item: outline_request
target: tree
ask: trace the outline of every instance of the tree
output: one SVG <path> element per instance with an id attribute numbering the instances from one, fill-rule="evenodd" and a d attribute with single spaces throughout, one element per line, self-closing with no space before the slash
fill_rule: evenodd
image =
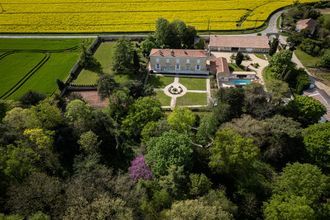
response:
<path id="1" fill-rule="evenodd" d="M 321 66 L 325 68 L 330 68 L 330 50 L 326 50 L 326 51 L 323 55 L 320 62 Z"/>
<path id="2" fill-rule="evenodd" d="M 187 192 L 188 187 L 187 186 L 187 178 L 185 174 L 184 167 L 182 166 L 170 165 L 167 170 L 167 174 L 160 177 L 158 182 L 161 189 L 166 191 L 170 196 L 171 198 L 176 199 L 184 199 Z"/>
<path id="3" fill-rule="evenodd" d="M 278 103 L 281 103 L 283 98 L 287 96 L 289 91 L 289 87 L 287 83 L 283 81 L 275 79 L 269 79 L 271 80 L 267 80 L 266 84 L 267 90 L 271 95 L 272 96 L 272 100 Z"/>
<path id="4" fill-rule="evenodd" d="M 127 113 L 131 104 L 133 103 L 133 98 L 130 96 L 128 91 L 120 89 L 121 90 L 116 90 L 110 95 L 109 100 L 109 112 L 112 118 L 114 118 L 116 121 L 120 121 Z"/>
<path id="5" fill-rule="evenodd" d="M 269 55 L 272 56 L 276 53 L 279 43 L 279 42 L 278 38 L 273 39 L 270 43 L 269 42 L 270 46 Z"/>
<path id="6" fill-rule="evenodd" d="M 146 159 L 147 163 L 151 168 L 153 172 L 156 176 L 163 175 L 167 173 L 167 169 L 172 165 L 176 165 L 177 167 L 182 166 L 188 169 L 191 164 L 192 150 L 190 146 L 190 141 L 189 137 L 184 134 L 177 133 L 176 131 L 169 131 L 164 133 L 159 137 L 155 137 L 150 139 L 150 140 L 147 144 L 147 150 Z"/>
<path id="7" fill-rule="evenodd" d="M 308 153 L 312 159 L 319 167 L 324 168 L 329 171 L 330 167 L 330 163 L 329 165 L 330 157 L 330 122 L 325 122 L 327 123 L 320 123 L 312 125 L 304 129 L 303 133 L 303 137 L 304 143 Z"/>
<path id="8" fill-rule="evenodd" d="M 236 55 L 235 60 L 236 65 L 239 66 L 240 66 L 244 58 L 244 56 L 242 52 L 238 52 Z"/>
<path id="9" fill-rule="evenodd" d="M 98 148 L 100 144 L 99 140 L 98 142 L 98 137 L 94 132 L 90 131 L 87 132 L 83 133 L 82 133 L 79 140 L 78 141 L 79 144 L 84 153 L 88 155 L 89 154 L 94 154 L 98 153 Z"/>
<path id="10" fill-rule="evenodd" d="M 207 193 L 208 193 L 212 186 L 212 182 L 204 175 L 206 174 L 191 174 L 189 175 L 190 183 L 190 195 L 194 196 L 195 197 L 204 195 Z"/>
<path id="11" fill-rule="evenodd" d="M 115 48 L 113 60 L 113 71 L 117 73 L 122 73 L 127 74 L 134 70 L 134 60 L 133 62 L 134 54 L 134 50 L 133 45 L 129 40 L 125 39 L 121 39 L 117 41 Z"/>
<path id="12" fill-rule="evenodd" d="M 63 119 L 61 110 L 57 107 L 57 102 L 51 98 L 47 98 L 39 103 L 38 105 L 32 107 L 32 109 L 37 117 L 41 124 L 41 127 L 45 129 L 53 129 L 59 126 L 63 123 Z"/>
<path id="13" fill-rule="evenodd" d="M 129 168 L 129 170 L 130 176 L 133 181 L 137 181 L 140 179 L 142 179 L 147 180 L 152 179 L 153 176 L 151 171 L 147 164 L 146 165 L 144 157 L 143 155 L 139 155 L 141 156 L 137 156 L 134 160 L 131 161 L 131 165 Z"/>
<path id="14" fill-rule="evenodd" d="M 102 73 L 103 73 L 101 64 L 100 63 L 93 55 L 93 54 L 90 50 L 86 49 L 87 48 L 83 46 L 82 48 L 82 52 L 79 63 L 81 67 L 86 69 L 89 70 L 94 71 L 101 74 Z"/>
<path id="15" fill-rule="evenodd" d="M 189 132 L 192 128 L 195 123 L 196 119 L 196 117 L 194 113 L 190 110 L 186 108 L 175 108 L 173 112 L 172 112 L 168 115 L 167 120 L 168 123 L 171 127 L 179 132 Z"/>
<path id="16" fill-rule="evenodd" d="M 217 96 L 220 102 L 223 103 L 230 105 L 230 111 L 229 109 L 230 117 L 233 118 L 239 118 L 242 113 L 244 103 L 245 93 L 244 95 L 244 90 L 241 88 L 221 88 L 217 94 Z"/>
<path id="17" fill-rule="evenodd" d="M 158 48 L 158 45 L 156 44 L 156 40 L 153 35 L 148 35 L 148 36 L 145 40 L 141 42 L 141 50 L 144 57 L 148 57 L 149 56 L 152 49 L 154 48 Z"/>
<path id="18" fill-rule="evenodd" d="M 264 89 L 262 85 L 257 83 L 252 83 L 249 85 L 245 86 L 244 91 L 245 97 L 243 109 L 244 112 L 253 116 L 253 117 L 261 119 L 272 116 L 276 111 L 277 106 L 274 105 L 274 103 L 270 102 L 270 95 L 264 91 Z"/>
<path id="19" fill-rule="evenodd" d="M 32 148 L 24 146 L 20 146 L 16 147 L 12 145 L 8 145 L 5 149 L 0 148 L 0 162 L 2 169 L 2 171 L 7 178 L 14 181 L 21 181 L 31 173 L 40 169 L 36 165 L 39 160 L 39 156 Z"/>
<path id="20" fill-rule="evenodd" d="M 218 127 L 218 123 L 216 119 L 214 114 L 209 114 L 202 117 L 196 135 L 196 139 L 199 144 L 205 145 L 209 143 L 211 141 L 214 134 L 217 131 Z"/>
<path id="21" fill-rule="evenodd" d="M 164 215 L 164 219 L 179 220 L 183 219 L 200 220 L 220 220 L 218 219 L 227 220 L 232 219 L 232 218 L 231 214 L 225 211 L 220 207 L 207 204 L 204 203 L 198 200 L 184 200 L 182 201 L 174 202 L 170 210 L 166 210 L 163 215 Z"/>
<path id="22" fill-rule="evenodd" d="M 78 205 L 69 207 L 66 211 L 63 219 L 67 220 L 72 219 L 80 218 L 81 219 L 93 219 L 97 220 L 110 219 L 133 219 L 132 210 L 126 206 L 126 202 L 119 198 L 111 198 L 109 195 L 103 194 L 97 196 L 92 202 L 86 204 L 86 201 L 80 201 L 83 203 Z"/>
<path id="23" fill-rule="evenodd" d="M 231 171 L 237 171 L 247 168 L 255 160 L 256 160 L 259 154 L 259 148 L 253 144 L 253 140 L 250 138 L 244 138 L 240 135 L 230 129 L 220 129 L 216 134 L 215 140 L 213 144 L 210 149 L 210 159 L 209 166 L 219 172 L 228 173 Z"/>
<path id="24" fill-rule="evenodd" d="M 320 198 L 326 194 L 329 186 L 329 179 L 326 175 L 322 174 L 321 170 L 316 166 L 309 164 L 292 163 L 286 166 L 281 174 L 276 180 L 274 184 L 274 189 L 273 191 L 275 195 L 298 196 L 307 198 L 308 204 L 318 205 L 314 202 L 320 201 Z"/>
<path id="25" fill-rule="evenodd" d="M 38 104 L 39 102 L 46 98 L 47 97 L 43 94 L 37 92 L 31 91 L 29 91 L 23 95 L 20 99 L 20 102 L 25 106 L 29 106 Z"/>
<path id="26" fill-rule="evenodd" d="M 32 173 L 22 184 L 18 184 L 12 185 L 8 191 L 9 199 L 7 205 L 10 211 L 21 214 L 26 216 L 31 215 L 39 211 L 50 214 L 54 218 L 60 218 L 63 212 L 63 206 L 65 201 L 62 193 L 63 189 L 63 185 L 58 178 L 48 176 L 43 173 Z"/>
<path id="27" fill-rule="evenodd" d="M 50 216 L 47 215 L 42 212 L 39 211 L 35 213 L 28 218 L 30 220 L 49 220 L 51 219 Z"/>
<path id="28" fill-rule="evenodd" d="M 224 192 L 219 190 L 216 191 L 212 190 L 206 195 L 197 199 L 193 200 L 187 200 L 177 201 L 173 203 L 171 209 L 166 210 L 161 214 L 164 219 L 208 219 L 233 219 L 233 215 L 236 211 L 236 206 L 231 202 L 227 199 Z"/>
<path id="29" fill-rule="evenodd" d="M 68 121 L 68 122 L 72 124 L 74 128 L 75 128 L 80 132 L 88 131 L 89 130 L 89 126 L 91 122 L 91 116 L 92 110 L 91 106 L 80 100 L 76 99 L 69 102 L 66 108 L 65 117 Z"/>
<path id="30" fill-rule="evenodd" d="M 159 18 L 156 22 L 156 29 L 154 35 L 154 36 L 156 40 L 156 44 L 160 47 L 165 47 L 167 43 L 168 33 L 169 21 L 163 18 Z"/>
<path id="31" fill-rule="evenodd" d="M 284 219 L 296 220 L 307 219 L 315 219 L 315 213 L 313 209 L 311 208 L 307 198 L 306 197 L 292 196 L 274 196 L 269 202 L 265 204 L 264 212 L 265 220 Z"/>
<path id="32" fill-rule="evenodd" d="M 301 131 L 300 124 L 292 119 L 284 117 L 285 116 L 275 115 L 274 117 L 263 120 L 258 120 L 254 119 L 250 116 L 245 115 L 241 118 L 232 120 L 232 121 L 223 125 L 224 128 L 232 129 L 245 137 L 253 139 L 255 144 L 261 149 L 261 157 L 263 161 L 271 164 L 278 169 L 280 169 L 287 163 L 291 161 L 296 161 L 304 157 L 304 150 L 301 138 Z"/>
<path id="33" fill-rule="evenodd" d="M 291 71 L 294 69 L 294 65 L 291 60 L 292 58 L 292 52 L 288 50 L 283 50 L 273 55 L 269 62 L 270 64 L 269 66 L 272 72 L 274 77 L 281 80 L 285 79 L 286 75 Z"/>
<path id="34" fill-rule="evenodd" d="M 98 93 L 102 99 L 108 98 L 118 86 L 118 85 L 114 79 L 113 76 L 109 75 L 103 75 L 98 79 L 97 83 L 97 87 Z"/>
<path id="35" fill-rule="evenodd" d="M 171 128 L 168 123 L 167 120 L 163 119 L 164 120 L 154 121 L 148 122 L 144 127 L 141 133 L 142 140 L 145 144 L 146 143 L 153 137 L 157 137 L 161 136 L 164 132 L 169 131 Z"/>
<path id="36" fill-rule="evenodd" d="M 7 105 L 4 101 L 0 101 L 0 123 L 5 116 L 7 111 Z"/>
<path id="37" fill-rule="evenodd" d="M 163 115 L 161 108 L 161 105 L 159 101 L 151 97 L 145 97 L 137 99 L 129 108 L 128 114 L 122 123 L 123 125 L 124 130 L 127 135 L 135 137 L 139 136 L 143 128 L 148 122 L 152 121 L 156 121 L 160 119 Z"/>
<path id="38" fill-rule="evenodd" d="M 319 101 L 314 99 L 314 98 L 307 96 L 296 96 L 295 99 L 290 101 L 287 106 L 287 115 L 293 118 L 304 125 L 305 126 L 312 124 L 317 123 L 320 119 L 326 112 L 326 109 L 324 105 Z"/>
<path id="39" fill-rule="evenodd" d="M 18 107 L 16 107 L 6 112 L 6 116 L 3 118 L 3 122 L 10 127 L 21 131 L 27 128 L 33 128 L 42 126 L 39 124 L 41 124 L 37 116 L 33 110 L 31 109 L 25 109 Z"/>

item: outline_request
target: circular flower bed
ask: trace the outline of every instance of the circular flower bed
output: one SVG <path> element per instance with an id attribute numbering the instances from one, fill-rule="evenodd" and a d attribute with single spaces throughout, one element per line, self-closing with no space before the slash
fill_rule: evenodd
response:
<path id="1" fill-rule="evenodd" d="M 182 93 L 183 92 L 183 88 L 180 86 L 175 87 L 175 85 L 174 87 L 173 85 L 168 88 L 169 93 L 174 94 L 172 95 L 177 95 Z"/>

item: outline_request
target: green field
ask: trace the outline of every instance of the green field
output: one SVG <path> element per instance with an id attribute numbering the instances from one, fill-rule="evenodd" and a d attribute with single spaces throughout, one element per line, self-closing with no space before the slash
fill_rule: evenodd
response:
<path id="1" fill-rule="evenodd" d="M 318 66 L 321 58 L 320 57 L 312 56 L 306 53 L 300 49 L 299 48 L 293 53 L 295 53 L 297 57 L 305 67 L 313 67 Z"/>
<path id="2" fill-rule="evenodd" d="M 65 80 L 67 77 L 70 70 L 79 58 L 82 44 L 88 45 L 91 41 L 91 39 L 63 39 L 59 40 L 47 39 L 0 39 L 0 76 L 1 80 L 0 95 L 0 99 L 18 99 L 24 94 L 30 90 L 50 95 L 57 89 L 56 79 Z"/>
<path id="3" fill-rule="evenodd" d="M 136 79 L 136 78 L 133 74 L 129 75 L 125 74 L 119 75 L 121 74 L 114 74 L 112 69 L 113 65 L 113 57 L 115 46 L 115 42 L 103 42 L 99 47 L 95 53 L 94 56 L 100 63 L 102 67 L 104 74 L 108 74 L 113 75 L 116 82 L 121 83 L 127 82 L 128 80 L 132 79 Z M 96 84 L 99 77 L 98 73 L 88 70 L 84 69 L 73 83 L 75 84 L 82 85 L 92 85 Z"/>

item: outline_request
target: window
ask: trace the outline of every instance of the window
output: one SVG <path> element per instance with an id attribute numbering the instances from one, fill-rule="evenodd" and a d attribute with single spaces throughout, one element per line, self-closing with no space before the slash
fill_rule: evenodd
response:
<path id="1" fill-rule="evenodd" d="M 178 59 L 176 59 L 176 63 L 179 64 L 180 62 L 180 60 Z"/>
<path id="2" fill-rule="evenodd" d="M 158 58 L 156 58 L 156 62 L 159 63 L 160 59 Z"/>
<path id="3" fill-rule="evenodd" d="M 160 64 L 157 63 L 156 65 L 156 69 L 160 69 Z"/>
<path id="4" fill-rule="evenodd" d="M 169 63 L 171 61 L 168 59 L 166 59 L 166 63 Z"/>
<path id="5" fill-rule="evenodd" d="M 200 64 L 200 59 L 197 59 L 197 64 Z"/>
<path id="6" fill-rule="evenodd" d="M 200 65 L 196 65 L 196 70 L 200 70 Z"/>
<path id="7" fill-rule="evenodd" d="M 180 64 L 176 64 L 176 70 L 180 70 Z"/>
<path id="8" fill-rule="evenodd" d="M 187 59 L 186 62 L 188 65 L 190 63 L 190 59 Z"/>

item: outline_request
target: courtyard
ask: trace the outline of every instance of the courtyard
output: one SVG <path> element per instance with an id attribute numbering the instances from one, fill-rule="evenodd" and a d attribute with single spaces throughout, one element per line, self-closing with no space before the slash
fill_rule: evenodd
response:
<path id="1" fill-rule="evenodd" d="M 210 86 L 210 81 L 209 77 L 202 76 L 200 77 L 182 76 L 174 75 L 176 76 L 171 76 L 159 74 L 154 75 L 150 75 L 148 82 L 154 86 L 157 99 L 161 102 L 163 108 L 173 109 L 177 106 L 181 106 L 194 108 L 203 107 L 207 106 L 211 97 Z"/>

